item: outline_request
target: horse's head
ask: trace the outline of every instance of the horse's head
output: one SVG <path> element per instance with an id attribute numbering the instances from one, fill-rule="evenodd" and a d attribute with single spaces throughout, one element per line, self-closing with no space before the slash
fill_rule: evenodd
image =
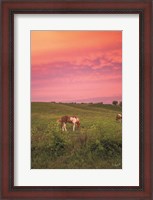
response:
<path id="1" fill-rule="evenodd" d="M 77 127 L 80 128 L 80 122 L 79 119 L 76 123 Z"/>
<path id="2" fill-rule="evenodd" d="M 55 122 L 60 123 L 61 123 L 61 119 L 59 119 Z"/>

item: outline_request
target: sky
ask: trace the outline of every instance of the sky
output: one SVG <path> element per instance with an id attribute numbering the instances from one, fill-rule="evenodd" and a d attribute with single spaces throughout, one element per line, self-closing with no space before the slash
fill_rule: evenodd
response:
<path id="1" fill-rule="evenodd" d="M 110 103 L 114 100 L 122 100 L 122 31 L 31 31 L 31 94 L 33 102 L 49 102 L 53 101 L 60 102 L 99 102 Z"/>

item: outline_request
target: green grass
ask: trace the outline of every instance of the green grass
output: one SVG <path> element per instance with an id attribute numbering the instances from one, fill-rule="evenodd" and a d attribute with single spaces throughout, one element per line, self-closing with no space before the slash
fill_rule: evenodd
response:
<path id="1" fill-rule="evenodd" d="M 102 169 L 117 169 L 122 168 L 122 123 L 115 121 L 116 114 L 121 112 L 121 107 L 112 105 L 92 104 L 75 104 L 53 103 L 32 103 L 31 106 L 32 117 L 31 122 L 32 122 L 31 133 L 31 157 L 32 161 L 31 167 L 34 169 Z M 67 124 L 68 132 L 62 132 L 60 126 L 56 121 L 63 115 L 74 115 L 78 116 L 81 122 L 81 128 L 73 132 L 71 124 Z"/>

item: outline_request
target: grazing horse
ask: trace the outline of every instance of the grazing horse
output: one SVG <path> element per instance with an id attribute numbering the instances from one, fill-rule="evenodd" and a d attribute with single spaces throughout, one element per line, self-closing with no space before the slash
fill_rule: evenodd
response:
<path id="1" fill-rule="evenodd" d="M 72 123 L 73 125 L 73 131 L 75 131 L 76 124 L 79 129 L 80 125 L 80 121 L 78 117 L 74 116 L 63 116 L 57 121 L 61 123 L 62 132 L 63 131 L 67 131 L 66 124 L 68 123 Z"/>
<path id="2" fill-rule="evenodd" d="M 117 114 L 116 119 L 116 121 L 122 121 L 122 114 Z"/>

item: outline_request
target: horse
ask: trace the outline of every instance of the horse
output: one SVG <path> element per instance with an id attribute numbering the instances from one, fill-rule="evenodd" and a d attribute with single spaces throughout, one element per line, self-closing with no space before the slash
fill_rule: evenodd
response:
<path id="1" fill-rule="evenodd" d="M 116 117 L 116 121 L 122 121 L 122 114 L 117 114 Z"/>
<path id="2" fill-rule="evenodd" d="M 67 131 L 66 124 L 69 123 L 73 124 L 73 131 L 75 131 L 75 129 L 76 125 L 79 129 L 80 125 L 80 121 L 78 117 L 74 116 L 63 116 L 58 120 L 56 121 L 59 123 L 61 123 L 61 127 L 62 131 Z"/>

